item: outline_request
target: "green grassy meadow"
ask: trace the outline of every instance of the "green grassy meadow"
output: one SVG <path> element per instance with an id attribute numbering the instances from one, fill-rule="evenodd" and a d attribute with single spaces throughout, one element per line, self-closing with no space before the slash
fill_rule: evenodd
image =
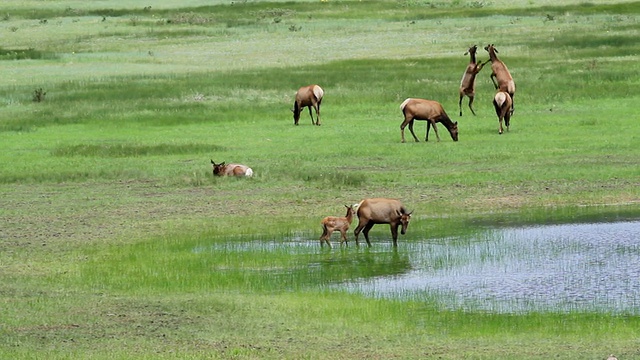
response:
<path id="1" fill-rule="evenodd" d="M 350 247 L 315 250 L 293 256 L 281 247 L 294 243 L 317 243 L 323 216 L 343 216 L 344 206 L 368 197 L 398 197 L 414 214 L 408 233 L 438 239 L 473 231 L 478 219 L 492 223 L 572 222 L 595 216 L 640 213 L 640 127 L 637 114 L 640 80 L 640 2 L 634 1 L 277 1 L 158 1 L 140 5 L 121 0 L 81 2 L 64 0 L 32 1 L 7 0 L 0 3 L 0 221 L 0 358 L 25 359 L 544 359 L 602 359 L 612 352 L 621 359 L 640 359 L 638 316 L 583 312 L 567 313 L 496 314 L 442 309 L 436 300 L 385 300 L 328 290 L 323 285 L 392 271 L 385 266 L 402 258 L 403 236 L 396 252 Z M 458 116 L 458 87 L 469 58 L 463 55 L 470 45 L 479 44 L 478 60 L 489 59 L 482 47 L 493 42 L 516 81 L 515 111 L 509 132 L 498 136 L 498 121 L 491 103 L 494 92 L 488 65 L 476 78 L 475 118 L 463 99 L 463 117 Z M 420 142 L 400 143 L 401 102 L 409 96 L 439 100 L 460 129 L 459 141 L 454 143 L 443 126 L 425 142 L 425 121 L 414 124 Z M 312 126 L 306 109 L 296 127 L 290 110 L 298 87 L 317 82 L 325 89 L 320 126 Z M 252 179 L 212 178 L 210 160 L 249 164 L 256 174 Z M 373 249 L 390 241 L 388 226 L 377 226 L 372 229 Z M 246 242 L 264 245 L 241 251 Z"/>

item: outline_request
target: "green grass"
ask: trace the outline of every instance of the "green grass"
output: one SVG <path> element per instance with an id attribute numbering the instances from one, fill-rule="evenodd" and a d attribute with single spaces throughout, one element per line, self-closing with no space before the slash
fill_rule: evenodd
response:
<path id="1" fill-rule="evenodd" d="M 317 285 L 403 270 L 388 267 L 404 255 L 377 249 L 388 240 L 388 227 L 373 228 L 374 250 L 350 248 L 321 251 L 317 244 L 322 216 L 342 214 L 343 206 L 373 196 L 397 197 L 415 212 L 409 232 L 443 238 L 465 234 L 486 223 L 575 221 L 636 211 L 640 197 L 638 104 L 638 2 L 510 2 L 339 1 L 317 2 L 210 1 L 156 2 L 151 9 L 118 0 L 81 4 L 67 1 L 29 2 L 11 0 L 0 4 L 0 76 L 0 229 L 0 358 L 237 358 L 410 358 L 485 359 L 602 358 L 612 352 L 624 359 L 637 358 L 638 317 L 592 313 L 540 313 L 511 315 L 443 310 L 435 298 L 406 301 L 375 299 L 325 289 Z M 517 82 L 516 109 L 510 132 L 498 136 L 488 67 L 478 75 L 474 118 L 463 101 L 464 117 L 457 116 L 458 85 L 468 59 L 462 54 L 472 44 L 495 43 Z M 400 103 L 409 96 L 439 100 L 460 128 L 460 141 L 454 143 L 440 126 L 441 142 L 400 143 Z M 296 88 L 318 82 L 325 90 L 321 127 L 312 127 L 306 112 L 296 128 L 290 110 Z M 253 179 L 212 178 L 210 160 L 250 164 L 256 173 Z M 248 239 L 262 245 L 248 252 L 238 248 Z M 300 246 L 293 255 L 269 244 Z M 424 138 L 425 122 L 416 122 L 417 136 Z M 41 102 L 33 102 L 34 90 L 47 92 Z"/>

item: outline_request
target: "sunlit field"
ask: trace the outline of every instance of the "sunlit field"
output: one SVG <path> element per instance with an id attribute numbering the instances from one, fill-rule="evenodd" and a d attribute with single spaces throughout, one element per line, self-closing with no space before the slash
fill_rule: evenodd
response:
<path id="1" fill-rule="evenodd" d="M 357 358 L 600 359 L 614 353 L 620 360 L 637 358 L 638 309 L 626 304 L 623 311 L 534 307 L 534 311 L 502 312 L 448 305 L 442 292 L 421 291 L 419 296 L 372 296 L 335 285 L 402 275 L 416 269 L 415 256 L 433 249 L 463 257 L 468 249 L 485 246 L 506 259 L 523 250 L 494 241 L 475 242 L 476 236 L 489 228 L 637 220 L 640 215 L 640 127 L 637 116 L 640 82 L 640 3 L 636 1 L 215 1 L 159 1 L 138 4 L 122 1 L 6 1 L 0 5 L 0 252 L 0 358 L 191 359 L 353 359 Z M 327 215 L 343 216 L 345 207 L 368 197 L 398 197 L 413 214 L 408 233 L 393 250 L 387 224 L 372 229 L 372 248 L 354 246 L 352 223 L 348 246 L 339 246 L 338 233 L 332 235 L 333 249 L 319 247 L 320 220 Z M 515 110 L 509 131 L 499 136 L 489 64 L 477 75 L 474 117 L 464 99 L 459 117 L 458 87 L 469 58 L 463 53 L 476 43 L 480 62 L 489 59 L 484 46 L 494 43 L 516 82 Z M 439 101 L 461 130 L 456 143 L 439 123 L 440 143 L 432 132 L 425 143 L 426 121 L 416 121 L 414 128 L 421 142 L 400 143 L 401 102 L 409 96 Z M 291 110 L 296 89 L 315 82 L 323 87 L 322 126 L 313 126 L 306 110 L 295 127 Z M 247 164 L 255 170 L 253 178 L 213 178 L 210 160 Z M 458 260 L 437 254 L 419 264 L 424 269 L 452 267 Z M 634 260 L 638 251 L 633 243 L 617 244 L 615 254 Z"/>

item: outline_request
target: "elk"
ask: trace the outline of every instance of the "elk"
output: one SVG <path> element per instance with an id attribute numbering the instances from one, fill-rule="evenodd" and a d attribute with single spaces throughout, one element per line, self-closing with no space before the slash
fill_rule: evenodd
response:
<path id="1" fill-rule="evenodd" d="M 294 118 L 294 124 L 298 125 L 301 113 L 304 107 L 308 107 L 312 122 L 313 125 L 320 125 L 320 108 L 324 93 L 323 89 L 318 85 L 315 84 L 302 87 L 297 91 L 292 111 Z M 315 109 L 316 115 L 316 120 L 315 123 L 312 112 L 312 108 Z"/>
<path id="2" fill-rule="evenodd" d="M 333 232 L 337 230 L 340 231 L 342 237 L 340 243 L 344 243 L 347 244 L 347 232 L 352 222 L 354 214 L 354 206 L 349 206 L 345 205 L 347 212 L 345 217 L 340 217 L 328 216 L 323 219 L 321 223 L 323 232 L 320 238 L 320 242 L 321 248 L 324 244 L 325 241 L 331 249 L 331 244 L 329 240 Z"/>
<path id="3" fill-rule="evenodd" d="M 447 128 L 453 140 L 458 142 L 458 123 L 451 120 L 444 110 L 441 104 L 435 101 L 415 98 L 407 98 L 400 106 L 404 116 L 404 120 L 400 126 L 401 130 L 402 142 L 405 143 L 404 128 L 409 124 L 409 129 L 416 142 L 419 141 L 413 130 L 413 126 L 414 120 L 427 120 L 427 125 L 425 141 L 428 141 L 429 130 L 432 125 L 439 142 L 440 138 L 436 127 L 436 123 L 440 122 Z"/>
<path id="4" fill-rule="evenodd" d="M 475 94 L 475 82 L 476 76 L 482 69 L 486 63 L 477 63 L 476 60 L 477 45 L 472 45 L 464 55 L 470 54 L 470 61 L 461 80 L 459 92 L 459 115 L 462 116 L 462 102 L 465 95 L 469 97 L 469 103 L 468 105 L 474 116 L 476 114 L 472 106 Z"/>
<path id="5" fill-rule="evenodd" d="M 376 224 L 389 224 L 390 226 L 394 247 L 397 247 L 398 227 L 402 226 L 401 229 L 401 234 L 405 235 L 411 216 L 412 212 L 408 212 L 400 201 L 396 199 L 382 198 L 371 198 L 365 199 L 360 202 L 357 210 L 357 214 L 359 222 L 357 227 L 354 232 L 356 244 L 359 246 L 358 237 L 361 230 L 369 247 L 371 245 L 368 234 L 371 228 Z"/>
<path id="6" fill-rule="evenodd" d="M 253 170 L 249 167 L 245 165 L 239 164 L 232 164 L 234 163 L 226 164 L 224 162 L 217 164 L 211 159 L 211 163 L 213 167 L 213 176 L 240 176 L 251 177 L 253 174 Z"/>
<path id="7" fill-rule="evenodd" d="M 490 76 L 495 88 L 500 91 L 508 93 L 512 100 L 510 113 L 513 113 L 514 109 L 513 101 L 516 89 L 515 83 L 509 71 L 506 66 L 497 56 L 498 51 L 495 48 L 494 44 L 490 44 L 485 47 L 485 49 L 489 54 L 489 60 L 491 63 L 492 73 Z"/>
<path id="8" fill-rule="evenodd" d="M 503 127 L 502 125 L 504 120 L 508 132 L 509 128 L 511 114 L 512 100 L 510 96 L 507 92 L 502 91 L 498 91 L 494 97 L 493 104 L 497 114 L 499 122 L 499 134 L 503 134 Z"/>

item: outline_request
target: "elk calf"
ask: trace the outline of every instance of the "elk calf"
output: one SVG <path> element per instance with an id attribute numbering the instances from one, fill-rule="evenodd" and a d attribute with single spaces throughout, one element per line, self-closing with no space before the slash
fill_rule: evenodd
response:
<path id="1" fill-rule="evenodd" d="M 325 241 L 331 249 L 330 237 L 333 232 L 337 230 L 340 231 L 342 237 L 340 244 L 344 243 L 347 244 L 347 232 L 352 222 L 354 214 L 354 207 L 345 205 L 347 212 L 345 217 L 339 217 L 329 216 L 324 218 L 321 223 L 323 230 L 320 240 L 321 248 L 324 244 Z"/>

